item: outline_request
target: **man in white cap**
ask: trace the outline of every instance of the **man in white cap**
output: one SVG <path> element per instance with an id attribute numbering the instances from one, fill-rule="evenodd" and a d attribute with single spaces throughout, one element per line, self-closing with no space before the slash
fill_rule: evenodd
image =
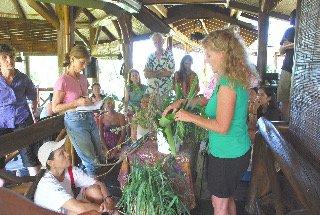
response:
<path id="1" fill-rule="evenodd" d="M 62 140 L 58 142 L 50 141 L 43 144 L 38 151 L 38 158 L 42 165 L 42 167 L 48 169 L 39 182 L 34 197 L 34 202 L 39 206 L 64 214 L 78 214 L 90 211 L 107 212 L 110 214 L 118 214 L 115 207 L 112 197 L 104 184 L 92 178 L 86 174 L 80 169 L 76 167 L 72 167 L 69 155 L 65 150 L 63 145 L 65 140 Z"/>

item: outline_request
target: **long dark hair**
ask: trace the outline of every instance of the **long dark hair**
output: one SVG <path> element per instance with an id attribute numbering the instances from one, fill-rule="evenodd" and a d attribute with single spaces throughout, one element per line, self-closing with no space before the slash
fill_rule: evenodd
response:
<path id="1" fill-rule="evenodd" d="M 134 72 L 138 74 L 139 76 L 139 84 L 137 85 L 141 86 L 142 84 L 141 85 L 141 80 L 139 71 L 135 70 L 136 69 L 131 69 L 129 75 L 129 83 L 130 87 L 133 83 L 131 80 L 131 74 Z"/>
<path id="2" fill-rule="evenodd" d="M 189 55 L 185 55 L 182 59 L 180 63 L 180 67 L 178 72 L 180 73 L 187 72 L 185 70 L 184 63 L 189 60 L 189 62 L 190 60 L 192 64 L 193 62 L 193 58 Z"/>

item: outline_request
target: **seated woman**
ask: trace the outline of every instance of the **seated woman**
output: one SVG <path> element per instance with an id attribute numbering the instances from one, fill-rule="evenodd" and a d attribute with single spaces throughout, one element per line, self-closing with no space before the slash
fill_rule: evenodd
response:
<path id="1" fill-rule="evenodd" d="M 147 114 L 150 97 L 150 95 L 148 94 L 144 94 L 140 102 L 140 109 L 137 111 L 132 120 L 131 129 L 131 138 L 134 142 L 135 141 L 146 134 L 149 131 L 148 126 L 148 119 Z"/>
<path id="2" fill-rule="evenodd" d="M 108 150 L 113 149 L 110 153 L 110 158 L 115 158 L 118 152 L 118 149 L 114 149 L 113 148 L 120 144 L 124 142 L 126 131 L 125 129 L 120 129 L 120 131 L 111 131 L 114 129 L 119 129 L 120 127 L 125 125 L 126 123 L 124 115 L 115 111 L 115 103 L 113 98 L 108 96 L 105 100 L 104 105 L 105 113 L 101 115 L 99 119 L 100 137 L 102 142 L 107 149 Z"/>
<path id="3" fill-rule="evenodd" d="M 193 58 L 189 55 L 185 55 L 182 59 L 180 65 L 180 67 L 179 71 L 175 72 L 173 79 L 173 88 L 176 93 L 177 93 L 177 87 L 180 87 L 182 90 L 183 98 L 187 97 L 191 88 L 192 84 L 196 84 L 195 88 L 196 90 L 196 95 L 199 91 L 199 83 L 197 74 L 193 71 L 191 70 L 191 66 L 193 62 Z"/>
<path id="4" fill-rule="evenodd" d="M 93 84 L 92 85 L 92 96 L 90 97 L 92 102 L 95 103 L 100 101 L 104 99 L 106 97 L 102 94 L 101 93 L 101 87 L 99 83 L 95 83 Z"/>
<path id="5" fill-rule="evenodd" d="M 277 121 L 281 120 L 281 112 L 277 106 L 276 103 L 275 98 L 275 94 L 272 90 L 271 88 L 261 87 L 258 90 L 258 96 L 260 103 L 260 105 L 258 109 L 257 110 L 257 118 L 258 120 L 262 116 L 271 121 Z"/>
<path id="6" fill-rule="evenodd" d="M 38 151 L 38 158 L 41 163 L 47 170 L 44 175 L 40 180 L 35 191 L 34 200 L 35 204 L 53 211 L 63 214 L 78 214 L 90 211 L 105 212 L 113 214 L 118 214 L 115 208 L 115 204 L 110 193 L 104 184 L 87 175 L 80 169 L 76 167 L 72 167 L 69 154 L 65 150 L 63 144 L 64 144 L 64 140 L 58 142 L 50 141 L 43 144 Z"/>
<path id="7" fill-rule="evenodd" d="M 140 76 L 138 71 L 134 69 L 133 68 L 130 72 L 129 77 L 129 85 L 126 91 L 125 92 L 125 101 L 128 105 L 131 112 L 133 113 L 140 108 L 140 101 L 143 95 L 145 94 L 147 87 L 146 85 L 141 84 L 141 81 Z"/>

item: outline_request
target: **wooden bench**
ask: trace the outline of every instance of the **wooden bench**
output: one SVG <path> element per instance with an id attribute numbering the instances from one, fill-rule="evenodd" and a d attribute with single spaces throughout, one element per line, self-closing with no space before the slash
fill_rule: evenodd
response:
<path id="1" fill-rule="evenodd" d="M 255 136 L 253 151 L 252 168 L 252 178 L 250 186 L 248 203 L 247 206 L 247 211 L 253 214 L 262 214 L 261 205 L 269 199 L 274 206 L 277 215 L 286 213 L 293 214 L 297 214 L 320 215 L 320 147 L 309 144 L 308 140 L 301 140 L 287 127 L 278 126 L 278 129 L 269 121 L 262 117 L 258 121 L 258 131 Z M 280 187 L 279 179 L 275 166 L 275 162 L 279 167 L 284 177 L 294 191 L 293 195 L 304 208 L 292 211 L 285 211 L 284 197 Z"/>

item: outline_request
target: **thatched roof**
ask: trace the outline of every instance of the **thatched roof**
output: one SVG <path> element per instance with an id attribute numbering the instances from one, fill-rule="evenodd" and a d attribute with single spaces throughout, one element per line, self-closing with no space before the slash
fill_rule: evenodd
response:
<path id="1" fill-rule="evenodd" d="M 86 8 L 75 8 L 77 17 L 75 26 L 76 32 L 75 40 L 79 43 L 84 43 L 96 48 L 98 44 L 113 43 L 103 47 L 114 47 L 117 43 L 121 38 L 121 32 L 117 23 L 117 18 L 121 13 L 125 13 L 125 10 L 116 6 L 108 7 L 100 6 L 103 2 L 99 0 L 84 1 L 48 0 L 39 0 L 42 2 L 36 2 L 33 0 L 2 0 L 0 10 L 0 43 L 4 42 L 12 44 L 19 51 L 32 53 L 51 54 L 56 53 L 57 41 L 57 31 L 51 19 L 57 18 L 57 16 L 54 3 L 59 3 L 68 2 L 68 4 L 79 4 L 76 2 L 83 2 L 79 5 L 88 7 Z M 132 0 L 130 1 L 141 3 L 141 8 L 137 14 L 133 14 L 132 19 L 133 32 L 135 40 L 146 38 L 154 31 L 168 33 L 171 28 L 173 31 L 174 44 L 183 47 L 187 46 L 192 47 L 198 47 L 197 41 L 191 40 L 191 36 L 195 31 L 204 34 L 229 24 L 238 25 L 240 28 L 240 32 L 248 46 L 257 39 L 257 27 L 244 21 L 241 17 L 257 20 L 257 14 L 259 11 L 259 0 L 213 0 L 209 1 L 199 0 L 142 0 L 138 1 Z M 274 0 L 277 4 L 270 13 L 270 16 L 282 19 L 288 19 L 290 13 L 296 6 L 296 0 Z M 111 49 L 105 53 L 117 55 L 115 47 Z M 45 14 L 38 14 L 39 10 L 43 10 Z M 91 5 L 99 8 L 87 8 Z"/>

